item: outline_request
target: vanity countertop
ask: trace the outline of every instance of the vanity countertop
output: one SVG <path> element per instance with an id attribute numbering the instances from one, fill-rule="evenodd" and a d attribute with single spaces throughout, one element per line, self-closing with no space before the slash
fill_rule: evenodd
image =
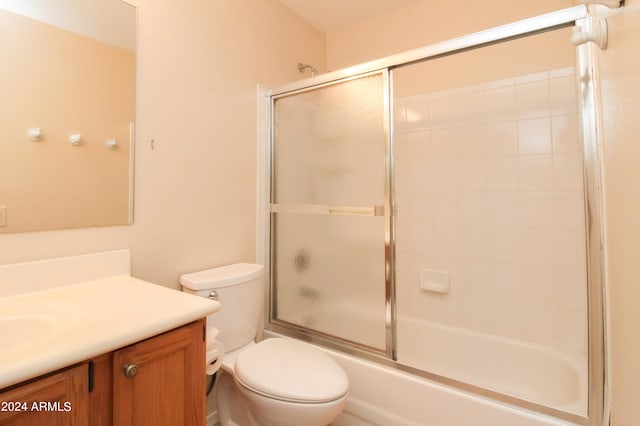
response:
<path id="1" fill-rule="evenodd" d="M 146 282 L 127 275 L 120 275 L 111 277 L 34 292 L 0 298 L 0 389 L 97 356 L 162 333 L 206 316 L 219 310 L 221 305 L 217 302 Z"/>

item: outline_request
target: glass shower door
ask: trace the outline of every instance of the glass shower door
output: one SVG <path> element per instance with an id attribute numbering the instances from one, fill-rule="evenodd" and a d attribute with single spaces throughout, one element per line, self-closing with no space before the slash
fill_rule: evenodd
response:
<path id="1" fill-rule="evenodd" d="M 387 255 L 389 224 L 385 212 L 388 197 L 387 174 L 388 131 L 385 98 L 387 79 L 386 73 L 376 73 L 276 97 L 273 101 L 271 224 L 272 228 L 271 255 L 272 286 L 271 319 L 274 323 L 293 328 L 301 327 L 316 334 L 347 341 L 382 352 L 386 349 L 388 281 L 385 260 Z"/>

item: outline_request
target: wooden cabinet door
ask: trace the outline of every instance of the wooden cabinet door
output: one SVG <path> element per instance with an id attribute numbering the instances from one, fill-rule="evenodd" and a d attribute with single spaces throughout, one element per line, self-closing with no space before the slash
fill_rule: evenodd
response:
<path id="1" fill-rule="evenodd" d="M 204 320 L 200 320 L 164 334 L 116 351 L 113 360 L 113 383 L 114 387 L 113 402 L 114 407 L 113 420 L 115 426 L 181 426 L 205 426 L 205 349 Z M 131 378 L 124 372 L 129 365 Z M 134 376 L 132 370 L 138 371 Z"/>
<path id="2" fill-rule="evenodd" d="M 0 393 L 0 426 L 89 426 L 88 396 L 89 392 L 89 379 L 88 362 L 80 365 L 63 370 L 4 392 Z"/>

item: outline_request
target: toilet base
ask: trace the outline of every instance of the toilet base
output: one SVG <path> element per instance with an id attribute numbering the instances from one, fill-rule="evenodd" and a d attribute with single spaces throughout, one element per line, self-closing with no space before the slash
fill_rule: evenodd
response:
<path id="1" fill-rule="evenodd" d="M 220 424 L 222 426 L 325 426 L 331 423 L 342 411 L 346 403 L 346 395 L 335 401 L 313 404 L 294 403 L 270 398 L 254 393 L 240 384 L 236 383 L 231 374 L 221 370 L 218 380 L 217 399 L 216 399 Z"/>
<path id="2" fill-rule="evenodd" d="M 230 374 L 221 370 L 218 373 L 216 403 L 217 407 L 219 424 L 222 426 L 257 426 L 256 423 L 251 422 L 247 415 L 246 411 L 233 379 Z"/>

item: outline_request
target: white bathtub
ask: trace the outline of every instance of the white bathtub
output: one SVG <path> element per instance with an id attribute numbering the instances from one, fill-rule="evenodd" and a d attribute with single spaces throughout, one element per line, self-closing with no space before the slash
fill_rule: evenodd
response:
<path id="1" fill-rule="evenodd" d="M 466 393 L 428 380 L 332 351 L 328 351 L 349 375 L 350 383 L 349 397 L 346 408 L 340 417 L 334 422 L 333 426 L 391 425 L 396 426 L 410 425 L 435 426 L 549 426 L 568 425 L 572 423 L 496 402 Z"/>
<path id="2" fill-rule="evenodd" d="M 551 348 L 532 343 L 456 327 L 399 316 L 397 328 L 398 332 L 398 358 L 400 362 L 436 374 L 547 406 L 579 415 L 585 415 L 587 411 L 587 363 L 586 356 L 581 359 L 577 356 L 572 357 Z"/>
<path id="3" fill-rule="evenodd" d="M 430 322 L 420 321 L 400 316 L 398 320 L 398 353 L 400 362 L 428 372 L 578 415 L 585 415 L 587 402 L 586 370 L 586 361 L 573 359 L 559 352 L 538 345 Z M 344 368 L 350 379 L 350 394 L 345 412 L 332 424 L 336 426 L 390 425 L 469 426 L 530 426 L 565 425 L 573 423 L 529 411 L 454 388 L 441 383 L 321 347 Z M 362 310 L 352 308 L 351 313 Z"/>

